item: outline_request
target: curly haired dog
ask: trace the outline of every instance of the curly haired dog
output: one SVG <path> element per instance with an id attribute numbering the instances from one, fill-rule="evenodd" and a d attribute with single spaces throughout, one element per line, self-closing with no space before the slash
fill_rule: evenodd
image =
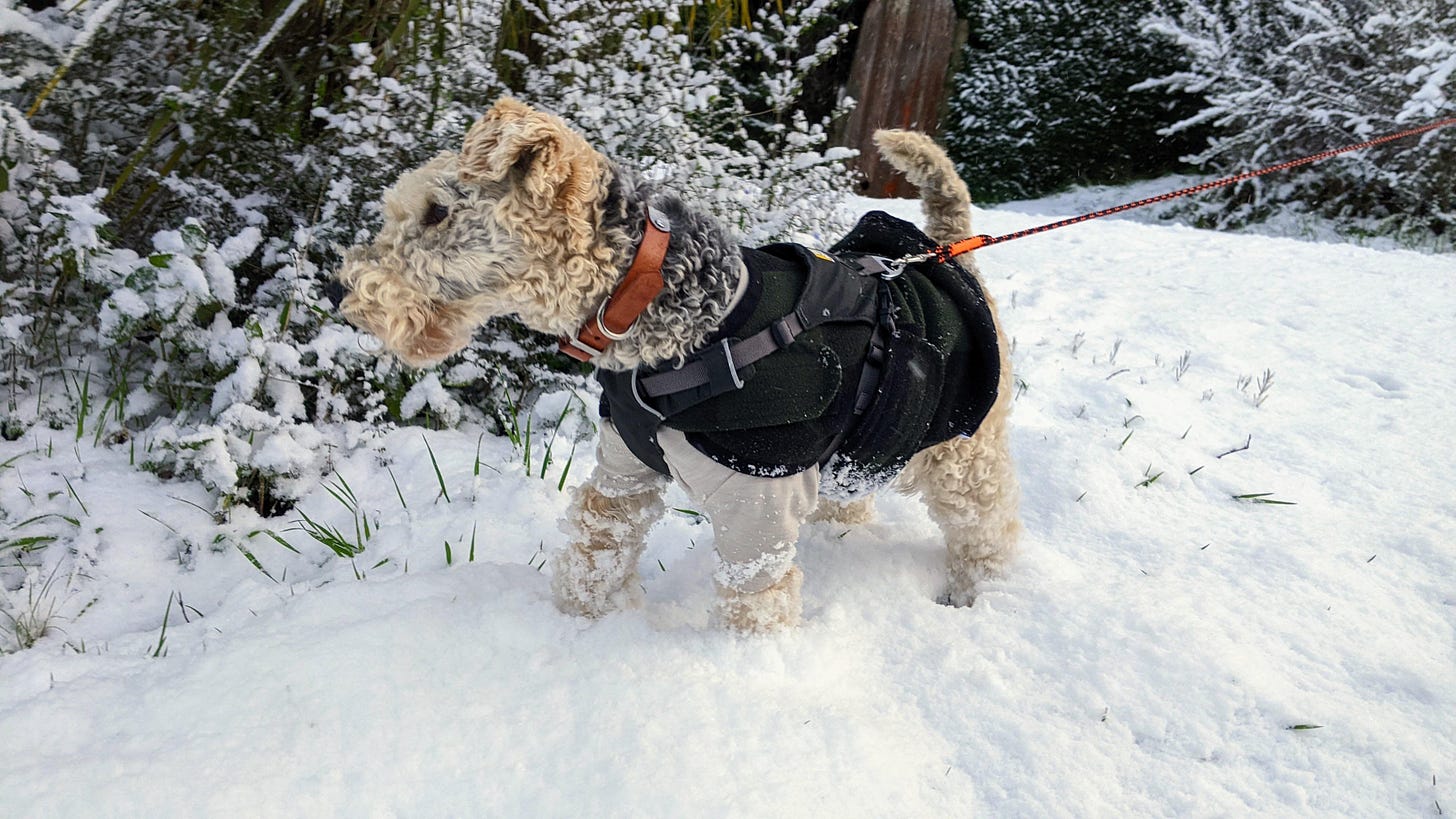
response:
<path id="1" fill-rule="evenodd" d="M 700 352 L 746 294 L 745 255 L 721 225 L 603 156 L 558 118 L 503 98 L 469 130 L 459 153 L 446 152 L 402 176 L 384 196 L 385 223 L 372 243 L 348 250 L 338 278 L 348 291 L 341 308 L 349 320 L 379 337 L 388 349 L 410 365 L 427 366 L 463 348 L 483 321 L 510 313 L 535 331 L 574 339 L 586 328 L 607 326 L 600 313 L 649 243 L 652 222 L 670 223 L 670 235 L 660 253 L 661 286 L 629 327 L 589 346 L 592 363 L 606 374 L 666 368 Z M 667 470 L 712 522 L 718 559 L 716 620 L 740 632 L 770 632 L 800 621 L 802 572 L 793 564 L 799 525 L 812 518 L 856 522 L 869 516 L 866 502 L 820 499 L 820 471 L 813 466 L 790 474 L 747 474 L 707 456 L 668 421 L 656 433 Z M 896 486 L 920 494 L 946 537 L 948 576 L 947 603 L 973 603 L 978 582 L 1004 570 L 1019 534 L 1018 488 L 1009 453 L 1007 421 L 1011 399 L 1007 346 L 996 318 L 995 398 L 973 435 L 952 437 L 915 453 Z M 575 492 L 565 528 L 571 539 L 553 558 L 552 591 L 562 611 L 594 617 L 639 601 L 637 566 L 649 529 L 665 509 L 660 499 L 668 478 L 633 454 L 611 418 L 603 418 L 595 471 Z M 941 149 L 921 133 L 881 130 L 875 138 L 882 154 L 920 188 L 929 238 L 945 243 L 971 234 L 968 191 Z M 975 266 L 966 261 L 963 268 L 980 284 Z"/>

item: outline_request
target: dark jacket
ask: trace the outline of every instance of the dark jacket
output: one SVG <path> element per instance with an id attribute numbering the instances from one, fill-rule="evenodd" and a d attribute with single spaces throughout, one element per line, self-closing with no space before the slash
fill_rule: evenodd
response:
<path id="1" fill-rule="evenodd" d="M 973 434 L 995 401 L 999 372 L 997 340 L 989 307 L 976 281 L 956 264 L 921 263 L 908 267 L 901 276 L 889 280 L 860 270 L 865 254 L 894 258 L 931 249 L 936 244 L 912 225 L 882 212 L 872 212 L 826 254 L 788 243 L 742 251 L 750 277 L 746 294 L 705 348 L 709 353 L 724 339 L 746 339 L 798 308 L 813 277 L 820 277 L 813 291 L 834 290 L 835 310 L 844 317 L 808 329 L 789 344 L 739 372 L 742 386 L 679 409 L 671 398 L 645 401 L 653 410 L 646 410 L 633 392 L 633 373 L 597 372 L 603 388 L 603 408 L 638 458 L 664 474 L 667 470 L 654 436 L 659 423 L 681 430 L 698 450 L 736 471 L 763 476 L 792 475 L 818 463 L 828 481 L 853 494 L 888 481 L 918 451 L 955 436 Z M 657 371 L 642 369 L 635 377 L 646 377 Z"/>

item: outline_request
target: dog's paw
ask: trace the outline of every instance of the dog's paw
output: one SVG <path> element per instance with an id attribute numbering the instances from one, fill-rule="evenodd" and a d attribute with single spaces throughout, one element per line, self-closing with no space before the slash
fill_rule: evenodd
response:
<path id="1" fill-rule="evenodd" d="M 554 601 L 558 609 L 567 614 L 597 618 L 611 612 L 642 605 L 643 594 L 635 566 L 630 563 L 632 556 L 621 552 L 605 550 L 587 550 L 574 545 L 557 553 L 551 562 L 551 588 Z"/>
<path id="2" fill-rule="evenodd" d="M 638 608 L 644 606 L 644 594 L 638 579 L 633 576 L 625 586 L 606 592 L 593 588 L 582 588 L 552 581 L 553 600 L 558 610 L 565 614 L 595 619 L 616 611 Z"/>
<path id="3" fill-rule="evenodd" d="M 842 502 L 820 496 L 814 512 L 808 518 L 808 522 L 827 522 L 842 525 L 863 525 L 873 522 L 876 517 L 873 496 Z"/>
<path id="4" fill-rule="evenodd" d="M 948 588 L 936 598 L 936 602 L 942 605 L 956 608 L 971 607 L 977 599 L 977 591 L 973 586 L 966 589 Z"/>
<path id="5" fill-rule="evenodd" d="M 768 588 L 755 592 L 742 592 L 719 586 L 719 600 L 714 611 L 714 621 L 719 627 L 742 634 L 771 634 L 797 626 L 800 622 L 802 613 L 801 589 L 803 576 L 801 570 L 793 565 L 782 578 Z"/>

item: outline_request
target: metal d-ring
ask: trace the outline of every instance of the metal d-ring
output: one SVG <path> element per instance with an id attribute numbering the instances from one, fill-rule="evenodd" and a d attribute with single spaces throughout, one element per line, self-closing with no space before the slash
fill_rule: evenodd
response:
<path id="1" fill-rule="evenodd" d="M 640 320 L 640 315 L 623 331 L 620 334 L 610 330 L 605 323 L 605 311 L 610 298 L 607 298 L 601 303 L 598 309 L 596 318 L 599 331 L 608 339 L 612 341 L 620 341 L 626 338 L 635 328 Z"/>

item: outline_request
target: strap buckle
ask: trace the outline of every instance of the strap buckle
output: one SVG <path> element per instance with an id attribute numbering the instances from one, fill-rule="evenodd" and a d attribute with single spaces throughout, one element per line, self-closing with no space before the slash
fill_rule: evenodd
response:
<path id="1" fill-rule="evenodd" d="M 793 312 L 774 322 L 768 329 L 775 345 L 779 350 L 791 345 L 799 334 L 803 333 L 806 322 L 797 306 Z"/>
<path id="2" fill-rule="evenodd" d="M 713 355 L 706 355 L 701 359 L 706 369 L 710 393 L 715 395 L 744 388 L 744 382 L 733 359 L 732 351 L 729 339 L 723 339 L 718 346 Z"/>
<path id="3" fill-rule="evenodd" d="M 591 346 L 576 336 L 564 336 L 560 338 L 558 347 L 559 351 L 578 361 L 585 363 L 590 363 L 605 351 Z"/>

